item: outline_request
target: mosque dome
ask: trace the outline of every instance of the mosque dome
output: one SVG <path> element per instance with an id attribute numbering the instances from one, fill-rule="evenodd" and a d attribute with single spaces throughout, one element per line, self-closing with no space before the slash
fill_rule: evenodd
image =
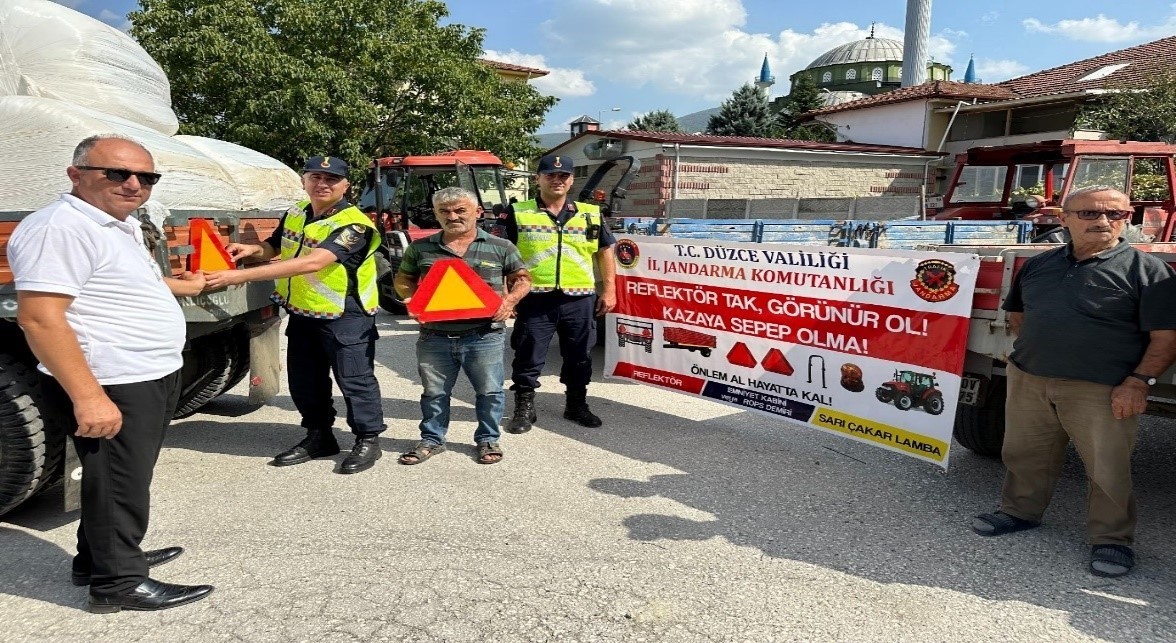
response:
<path id="1" fill-rule="evenodd" d="M 870 37 L 838 46 L 824 53 L 808 65 L 805 69 L 810 69 L 840 64 L 870 62 L 901 62 L 903 58 L 903 43 L 897 40 L 882 38 Z"/>

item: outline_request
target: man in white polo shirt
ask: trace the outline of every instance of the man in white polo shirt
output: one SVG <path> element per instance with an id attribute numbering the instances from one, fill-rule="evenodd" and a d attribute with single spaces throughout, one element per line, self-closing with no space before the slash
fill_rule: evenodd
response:
<path id="1" fill-rule="evenodd" d="M 145 552 L 139 547 L 148 526 L 150 482 L 168 424 L 177 404 L 185 331 L 185 319 L 175 297 L 197 295 L 205 285 L 203 275 L 186 273 L 179 279 L 164 275 L 145 247 L 138 221 L 129 216 L 149 198 L 153 186 L 159 179 L 151 154 L 137 142 L 113 134 L 87 137 L 75 149 L 72 165 L 67 170 L 73 191 L 21 221 L 12 235 L 7 250 L 18 293 L 18 321 L 40 363 L 46 407 L 72 434 L 83 469 L 77 556 L 73 559 L 73 583 L 90 586 L 89 610 L 98 613 L 169 608 L 200 600 L 214 589 L 207 585 L 188 586 L 159 582 L 148 577 L 148 568 L 173 560 L 183 549 L 175 547 Z"/>

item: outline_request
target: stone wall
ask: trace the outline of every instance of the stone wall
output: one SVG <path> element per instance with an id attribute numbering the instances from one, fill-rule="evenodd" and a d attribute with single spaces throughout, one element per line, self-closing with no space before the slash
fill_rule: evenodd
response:
<path id="1" fill-rule="evenodd" d="M 917 199 L 923 182 L 923 164 L 913 158 L 909 165 L 897 163 L 892 159 L 879 159 L 875 165 L 863 164 L 860 156 L 852 163 L 834 160 L 752 159 L 691 157 L 681 159 L 678 181 L 678 200 L 707 199 L 709 218 L 721 218 L 711 212 L 730 212 L 730 218 L 742 218 L 744 200 L 767 201 L 752 207 L 760 212 L 757 218 L 790 218 L 784 214 L 792 209 L 792 200 L 820 197 L 859 197 L 856 208 L 880 213 L 893 212 L 895 203 L 863 204 L 870 197 L 904 196 Z M 632 217 L 660 217 L 666 215 L 665 202 L 673 196 L 673 157 L 658 154 L 655 158 L 644 161 L 640 172 L 631 185 L 626 200 L 622 202 L 622 215 Z M 621 177 L 624 163 L 620 163 L 604 177 L 596 189 L 610 191 Z M 848 211 L 847 206 L 819 206 L 806 208 L 802 202 L 801 211 Z M 578 178 L 571 193 L 577 197 L 587 178 Z M 903 205 L 904 216 L 917 214 L 917 208 Z M 859 213 L 855 218 L 868 218 Z"/>

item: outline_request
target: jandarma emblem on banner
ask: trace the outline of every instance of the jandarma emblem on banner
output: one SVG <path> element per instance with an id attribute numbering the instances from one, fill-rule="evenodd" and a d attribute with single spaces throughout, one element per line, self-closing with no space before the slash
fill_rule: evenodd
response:
<path id="1" fill-rule="evenodd" d="M 616 246 L 616 255 L 618 263 L 625 268 L 631 268 L 636 265 L 640 257 L 639 249 L 636 243 L 629 239 L 621 239 Z"/>
<path id="2" fill-rule="evenodd" d="M 952 264 L 938 259 L 931 259 L 920 262 L 915 271 L 916 277 L 910 283 L 915 294 L 926 301 L 935 302 L 942 302 L 952 298 L 959 291 L 959 286 L 955 281 L 956 270 Z"/>

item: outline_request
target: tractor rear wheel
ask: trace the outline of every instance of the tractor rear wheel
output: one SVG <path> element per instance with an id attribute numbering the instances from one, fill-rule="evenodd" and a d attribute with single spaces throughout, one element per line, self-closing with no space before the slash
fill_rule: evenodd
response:
<path id="1" fill-rule="evenodd" d="M 934 415 L 938 415 L 942 413 L 944 409 L 944 402 L 941 395 L 936 394 L 927 398 L 924 403 L 924 408 L 928 414 Z"/>
<path id="2" fill-rule="evenodd" d="M 960 445 L 984 457 L 999 458 L 1002 450 L 1005 427 L 1006 378 L 995 374 L 986 384 L 987 389 L 981 405 L 958 404 L 956 413 L 953 436 Z"/>
<path id="3" fill-rule="evenodd" d="M 393 258 L 381 251 L 377 251 L 374 257 L 378 276 L 377 285 L 379 304 L 382 309 L 393 315 L 407 315 L 407 310 L 405 304 L 396 292 L 393 281 L 400 264 L 399 257 Z"/>

